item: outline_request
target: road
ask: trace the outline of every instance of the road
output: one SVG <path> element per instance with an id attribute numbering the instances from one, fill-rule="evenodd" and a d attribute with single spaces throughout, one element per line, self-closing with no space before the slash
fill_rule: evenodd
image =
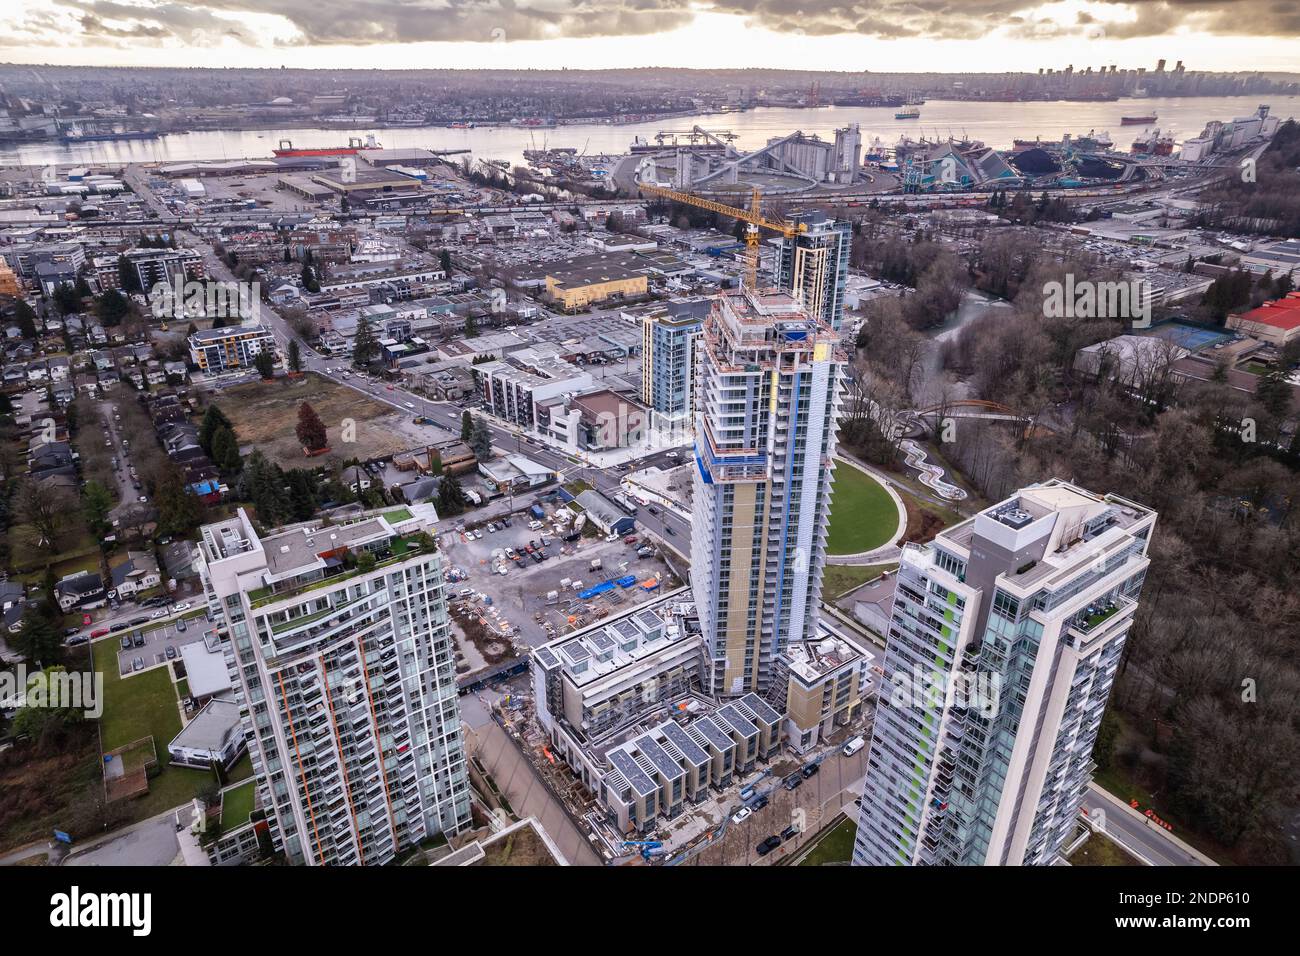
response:
<path id="1" fill-rule="evenodd" d="M 1194 852 L 1190 852 L 1163 828 L 1133 810 L 1093 782 L 1089 788 L 1082 805 L 1091 819 L 1095 819 L 1098 812 L 1104 809 L 1105 815 L 1104 831 L 1123 847 L 1137 853 L 1155 866 L 1207 866 L 1206 859 Z"/>
<path id="2" fill-rule="evenodd" d="M 128 449 L 122 446 L 116 418 L 116 404 L 111 401 L 104 401 L 99 404 L 106 433 L 106 445 L 112 448 L 117 464 L 112 468 L 118 487 L 119 503 L 110 513 L 110 519 L 118 518 L 131 509 L 141 495 L 141 487 L 137 479 L 132 476 Z"/>

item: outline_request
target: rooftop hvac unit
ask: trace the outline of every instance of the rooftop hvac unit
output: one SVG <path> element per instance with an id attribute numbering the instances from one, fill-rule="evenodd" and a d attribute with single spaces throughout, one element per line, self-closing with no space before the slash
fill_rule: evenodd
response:
<path id="1" fill-rule="evenodd" d="M 996 514 L 996 517 L 1000 522 L 1014 529 L 1018 530 L 1025 527 L 1033 521 L 1033 517 L 1029 513 L 1018 508 L 1012 508 Z"/>

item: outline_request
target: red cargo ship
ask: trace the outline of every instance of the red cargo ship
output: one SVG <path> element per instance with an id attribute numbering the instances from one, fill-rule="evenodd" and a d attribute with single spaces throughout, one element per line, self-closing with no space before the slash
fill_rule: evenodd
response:
<path id="1" fill-rule="evenodd" d="M 348 146 L 312 148 L 295 148 L 290 140 L 280 140 L 278 148 L 273 150 L 273 154 L 278 157 L 300 157 L 346 155 L 354 155 L 365 149 L 374 149 L 381 148 L 372 135 L 364 143 L 359 137 L 349 137 Z"/>

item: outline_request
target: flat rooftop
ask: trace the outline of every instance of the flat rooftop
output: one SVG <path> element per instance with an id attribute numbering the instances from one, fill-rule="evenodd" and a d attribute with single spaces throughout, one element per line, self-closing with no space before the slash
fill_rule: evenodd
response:
<path id="1" fill-rule="evenodd" d="M 240 726 L 240 706 L 232 701 L 214 698 L 191 720 L 171 742 L 170 746 L 196 750 L 221 751 L 233 733 L 238 733 Z"/>
<path id="2" fill-rule="evenodd" d="M 547 275 L 560 288 L 580 287 L 630 279 L 645 276 L 645 267 L 630 254 L 614 252 L 576 257 L 547 270 Z"/>

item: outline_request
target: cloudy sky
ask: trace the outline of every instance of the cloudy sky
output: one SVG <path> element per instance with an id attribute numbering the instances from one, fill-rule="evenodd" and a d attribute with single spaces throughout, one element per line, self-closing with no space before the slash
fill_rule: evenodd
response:
<path id="1" fill-rule="evenodd" d="M 1300 0 L 831 0 L 171 0 L 3 0 L 7 15 L 0 25 L 0 61 L 26 63 L 189 66 L 409 68 L 458 67 L 600 68 L 642 66 L 782 67 L 843 70 L 1032 71 L 1041 66 L 1153 66 L 1156 58 L 1183 59 L 1190 69 L 1300 71 Z"/>

